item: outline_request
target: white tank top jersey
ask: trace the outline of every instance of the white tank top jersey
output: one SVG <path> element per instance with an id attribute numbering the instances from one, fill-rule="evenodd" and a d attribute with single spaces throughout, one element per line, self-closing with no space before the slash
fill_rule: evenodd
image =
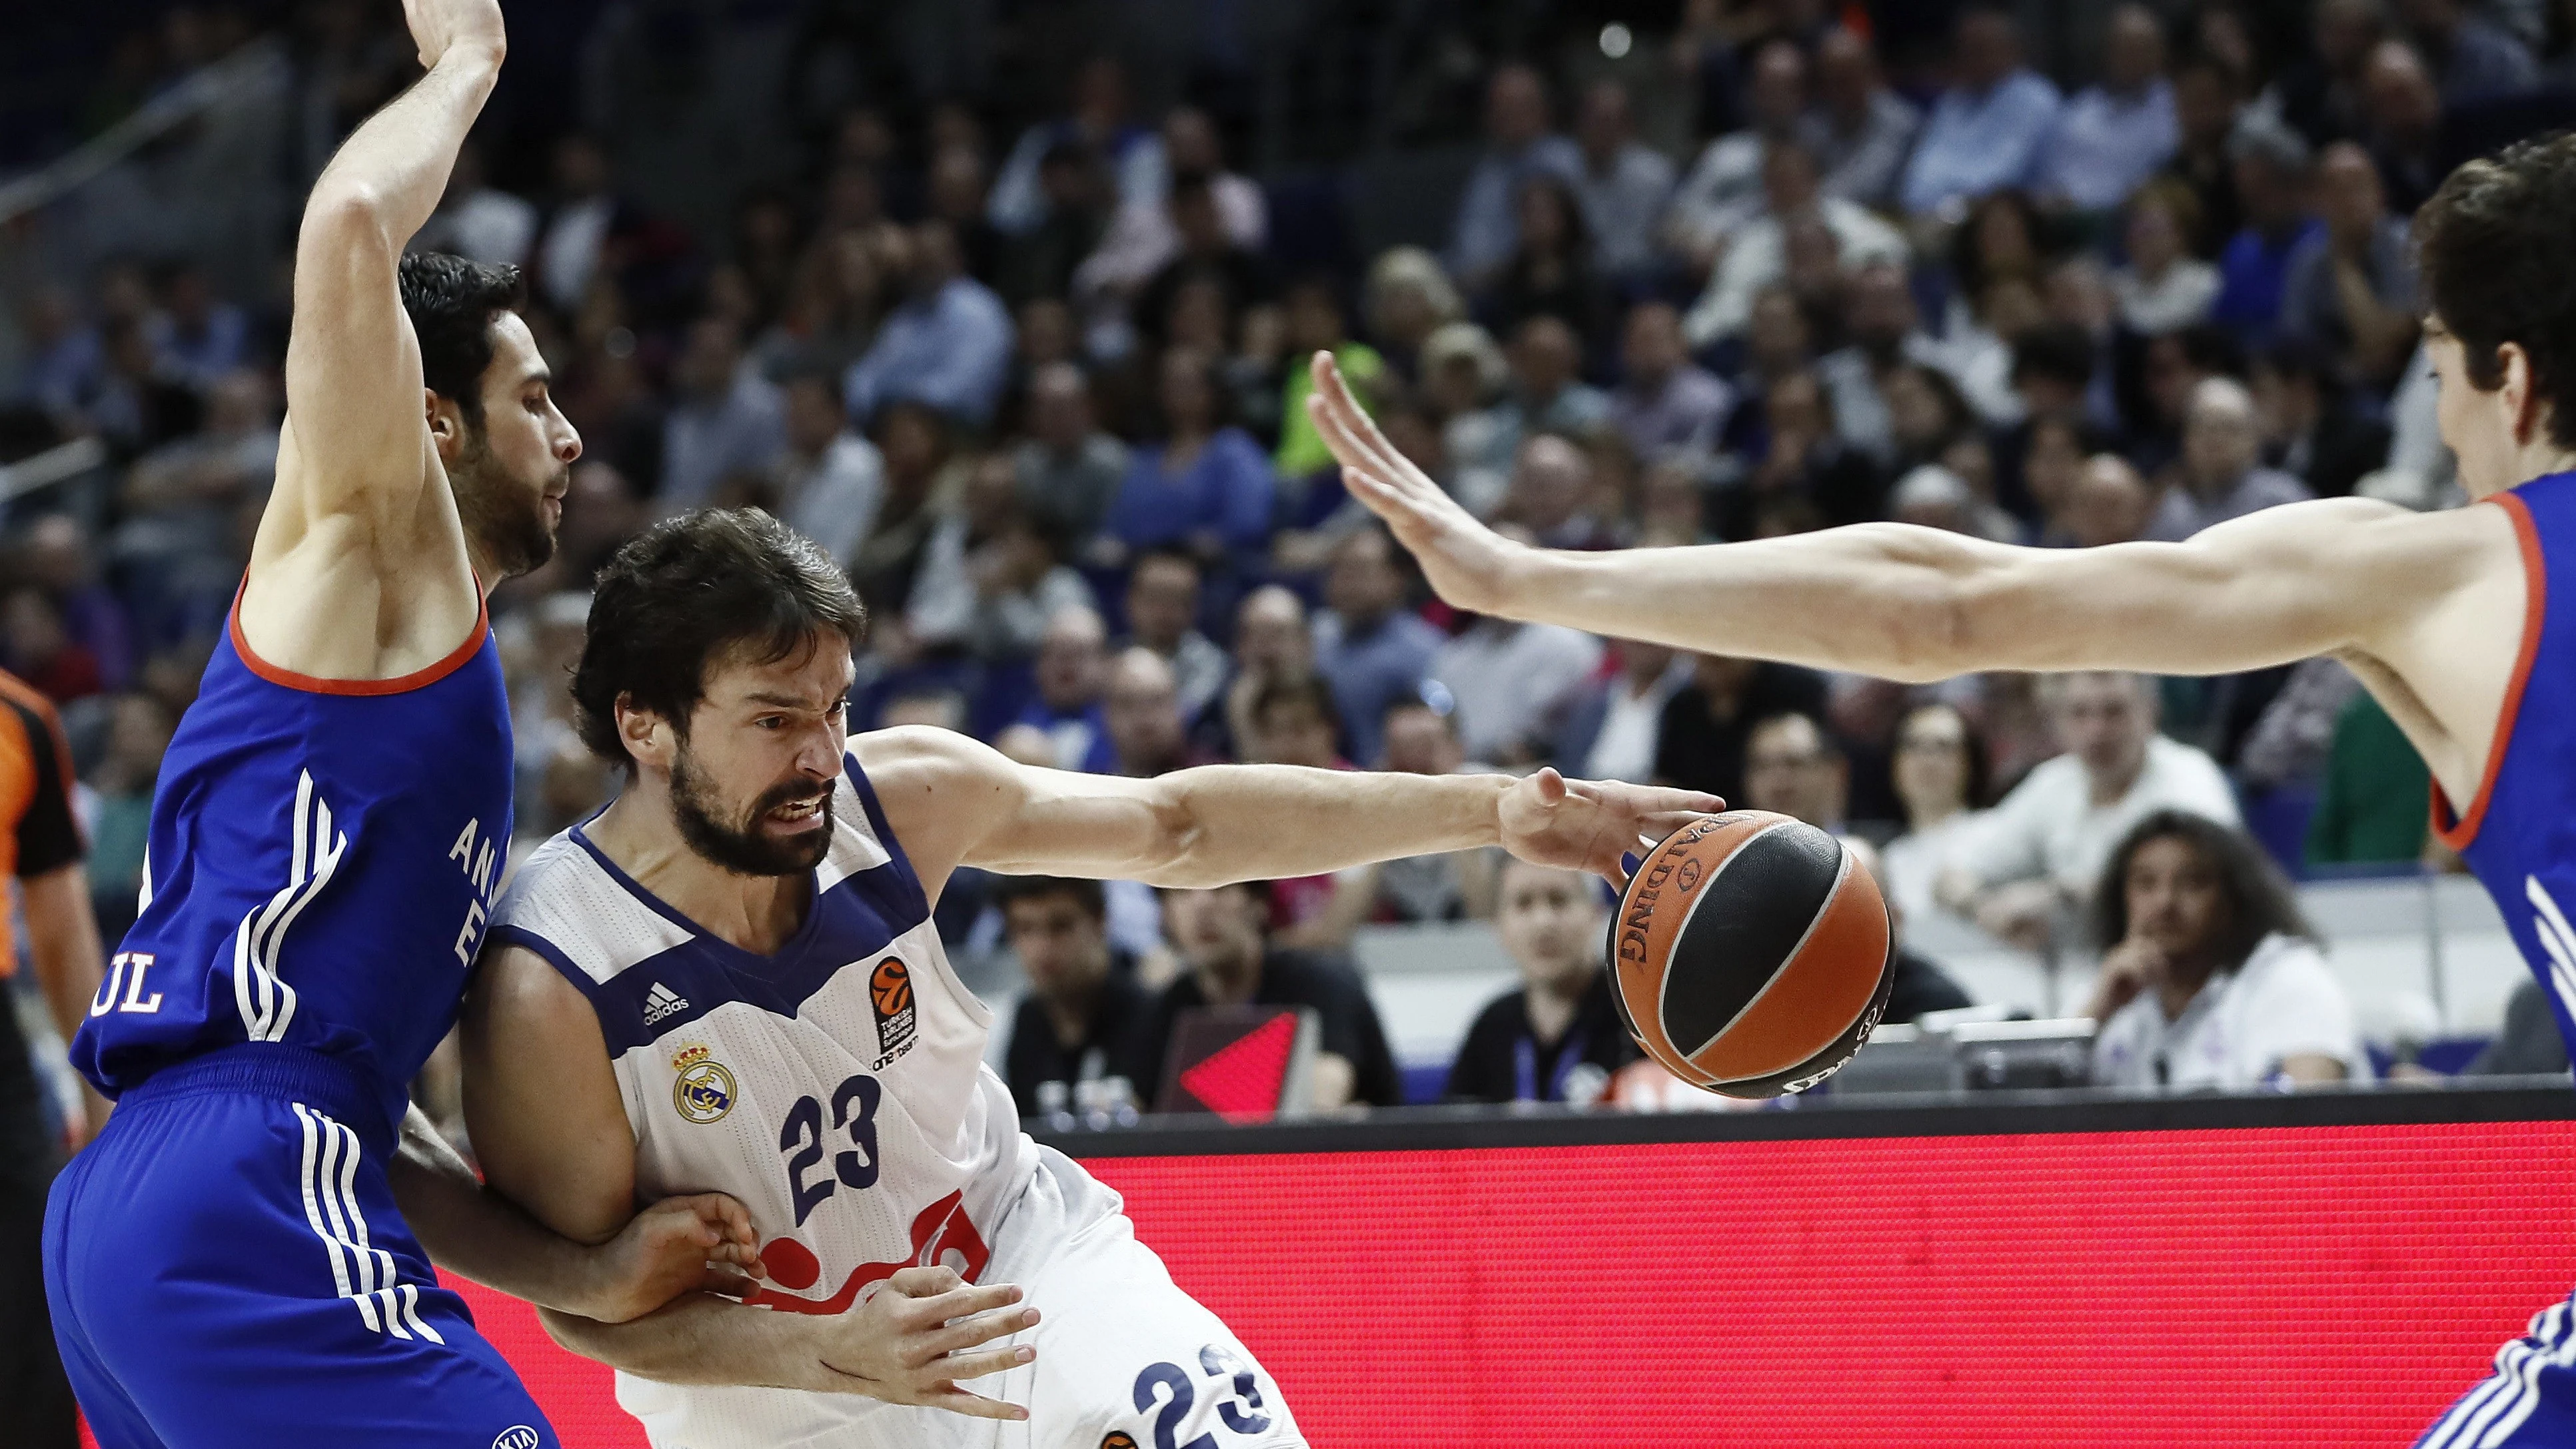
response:
<path id="1" fill-rule="evenodd" d="M 1007 1088 L 983 1059 L 993 1014 L 956 979 L 930 917 L 929 905 L 854 757 L 833 796 L 833 837 L 804 927 L 773 956 L 756 955 L 702 932 L 614 865 L 576 826 L 531 854 L 498 906 L 491 938 L 536 951 L 584 993 L 597 1013 L 636 1142 L 639 1199 L 715 1190 L 734 1194 L 750 1212 L 770 1279 L 752 1301 L 775 1310 L 837 1314 L 900 1267 L 943 1263 L 976 1280 L 989 1260 L 992 1230 L 1027 1185 L 1036 1159 Z M 679 1388 L 619 1374 L 618 1397 L 660 1443 L 762 1442 L 761 1428 L 812 1427 L 816 1415 L 862 1421 L 889 1407 L 870 1400 L 776 1390 Z"/>

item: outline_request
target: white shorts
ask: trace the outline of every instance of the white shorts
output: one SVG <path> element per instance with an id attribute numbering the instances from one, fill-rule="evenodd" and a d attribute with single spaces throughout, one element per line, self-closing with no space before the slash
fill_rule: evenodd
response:
<path id="1" fill-rule="evenodd" d="M 1031 1179 L 989 1235 L 991 1253 L 982 1281 L 1020 1284 L 1042 1316 L 1039 1326 L 1011 1341 L 1035 1346 L 1037 1362 L 961 1386 L 1029 1409 L 1027 1421 L 991 1420 L 846 1396 L 773 1389 L 674 1387 L 619 1375 L 619 1401 L 642 1422 L 655 1449 L 1219 1449 L 1302 1449 L 1306 1444 L 1270 1376 L 1216 1316 L 1174 1285 L 1157 1255 L 1136 1240 L 1118 1195 L 1054 1149 L 1039 1146 Z"/>

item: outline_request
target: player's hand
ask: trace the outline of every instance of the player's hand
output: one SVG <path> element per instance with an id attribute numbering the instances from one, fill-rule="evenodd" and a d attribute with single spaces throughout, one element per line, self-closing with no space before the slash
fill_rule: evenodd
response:
<path id="1" fill-rule="evenodd" d="M 403 0 L 406 19 L 423 68 L 432 70 L 447 53 L 463 45 L 488 53 L 492 62 L 498 65 L 506 49 L 505 29 L 498 0 Z"/>
<path id="2" fill-rule="evenodd" d="M 702 1290 L 739 1298 L 751 1285 L 743 1270 L 758 1272 L 758 1243 L 746 1209 L 733 1198 L 720 1192 L 667 1198 L 639 1212 L 617 1236 L 594 1251 L 595 1285 L 579 1314 L 603 1323 L 621 1323 L 654 1311 L 684 1293 Z"/>
<path id="3" fill-rule="evenodd" d="M 1538 864 L 1598 874 L 1623 890 L 1630 874 L 1621 857 L 1640 855 L 1654 843 L 1699 817 L 1724 810 L 1724 801 L 1706 793 L 1609 781 L 1566 780 L 1551 767 L 1516 782 L 1502 794 L 1498 807 L 1501 844 L 1517 857 Z"/>
<path id="4" fill-rule="evenodd" d="M 988 1419 L 1025 1420 L 1026 1408 L 962 1390 L 957 1382 L 1001 1372 L 1035 1360 L 1033 1347 L 985 1346 L 1038 1323 L 1038 1311 L 1016 1307 L 1022 1291 L 1014 1285 L 970 1285 L 946 1267 L 911 1267 L 897 1271 L 857 1307 L 834 1317 L 812 1319 L 820 1336 L 811 1388 L 864 1395 L 888 1402 L 932 1407 Z"/>
<path id="5" fill-rule="evenodd" d="M 1515 564 L 1532 551 L 1489 530 L 1395 449 L 1357 402 L 1330 353 L 1318 351 L 1310 363 L 1315 386 L 1306 404 L 1321 437 L 1341 465 L 1346 489 L 1389 525 L 1396 538 L 1419 560 L 1430 583 L 1442 598 L 1454 606 L 1480 613 L 1503 613 Z"/>

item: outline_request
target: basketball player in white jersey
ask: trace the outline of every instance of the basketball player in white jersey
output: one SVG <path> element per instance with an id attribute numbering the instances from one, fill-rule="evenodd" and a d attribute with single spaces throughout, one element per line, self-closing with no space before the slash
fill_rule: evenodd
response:
<path id="1" fill-rule="evenodd" d="M 2074 549 L 2017 548 L 1927 528 L 1881 523 L 1743 543 L 1587 555 L 1523 547 L 1489 531 L 1395 450 L 1356 404 L 1327 353 L 1314 356 L 1311 413 L 1354 495 L 1389 523 L 1444 599 L 1469 610 L 1690 649 L 1927 683 L 1976 670 L 2109 670 L 2204 675 L 2252 670 L 2328 653 L 2347 662 L 2424 758 L 2435 785 L 2433 825 L 2489 888 L 2566 1037 L 2576 1039 L 2576 839 L 2566 826 L 2576 808 L 2576 278 L 2565 252 L 2576 225 L 2576 137 L 2559 135 L 2461 166 L 2415 216 L 2429 349 L 2439 380 L 2439 426 L 2475 506 L 2423 515 L 2357 497 L 2278 506 L 2211 527 L 2188 541 Z M 2497 1371 L 2426 1433 L 2422 1449 L 2576 1445 L 2576 1299 L 2547 1309 L 2497 1355 Z"/>
<path id="2" fill-rule="evenodd" d="M 1213 766 L 1142 781 L 1027 768 L 960 734 L 910 727 L 846 739 L 843 717 L 862 611 L 826 555 L 762 513 L 699 512 L 662 524 L 621 550 L 599 579 L 574 691 L 588 744 L 627 766 L 627 787 L 602 813 L 535 851 L 500 904 L 466 1017 L 467 1115 L 490 1181 L 559 1232 L 589 1242 L 618 1232 L 639 1203 L 679 1189 L 729 1192 L 750 1210 L 767 1279 L 744 1304 L 702 1293 L 614 1327 L 549 1312 L 548 1326 L 567 1347 L 620 1368 L 619 1397 L 661 1447 L 999 1445 L 1084 1449 L 1120 1442 L 1228 1449 L 1305 1443 L 1275 1385 L 1222 1323 L 1172 1284 L 1155 1255 L 1134 1240 L 1115 1194 L 1021 1132 L 1010 1093 L 982 1058 L 992 1015 L 952 974 L 929 910 L 955 868 L 1135 879 L 1173 888 L 1308 875 L 1374 860 L 1500 844 L 1526 859 L 1620 877 L 1620 857 L 1720 802 L 1687 792 L 1536 777 L 1361 774 L 1278 766 Z M 993 1398 L 957 1386 L 998 1372 Z"/>

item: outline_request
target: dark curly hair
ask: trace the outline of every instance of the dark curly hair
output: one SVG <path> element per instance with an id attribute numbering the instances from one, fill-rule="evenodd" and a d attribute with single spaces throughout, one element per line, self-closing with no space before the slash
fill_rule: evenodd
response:
<path id="1" fill-rule="evenodd" d="M 2568 238 L 2576 235 L 2576 136 L 2560 133 L 2514 143 L 2492 158 L 2466 162 L 2451 174 L 2417 214 L 2414 229 L 2425 293 L 2435 317 L 2462 343 L 2467 376 L 2480 390 L 2493 391 L 2503 383 L 2502 345 L 2519 344 L 2530 358 L 2535 394 L 2551 406 L 2550 437 L 2559 447 L 2576 447 L 2576 275 L 2566 264 Z"/>
<path id="2" fill-rule="evenodd" d="M 425 386 L 456 404 L 467 426 L 480 429 L 483 421 L 482 379 L 495 354 L 489 328 L 497 314 L 521 310 L 527 298 L 523 274 L 517 266 L 485 264 L 447 253 L 406 253 L 398 263 L 398 290 L 419 342 Z"/>
<path id="3" fill-rule="evenodd" d="M 755 662 L 772 664 L 806 647 L 818 633 L 837 634 L 855 648 L 865 634 L 865 610 L 843 574 L 820 547 L 758 509 L 703 510 L 662 521 L 622 546 L 597 575 L 584 648 L 571 684 L 581 739 L 600 758 L 633 767 L 615 721 L 617 702 L 661 715 L 686 739 L 690 713 L 702 697 L 708 666 L 728 649 L 748 644 Z"/>
<path id="4" fill-rule="evenodd" d="M 2227 907 L 2216 950 L 2222 972 L 2242 965 L 2266 936 L 2280 934 L 2314 939 L 2316 934 L 2299 909 L 2294 889 L 2248 833 L 2189 811 L 2163 808 L 2146 816 L 2117 844 L 2098 881 L 2091 913 L 2096 942 L 2106 951 L 2127 938 L 2129 925 L 2126 878 L 2132 859 L 2147 843 L 2177 837 L 2191 847 L 2216 876 Z"/>

